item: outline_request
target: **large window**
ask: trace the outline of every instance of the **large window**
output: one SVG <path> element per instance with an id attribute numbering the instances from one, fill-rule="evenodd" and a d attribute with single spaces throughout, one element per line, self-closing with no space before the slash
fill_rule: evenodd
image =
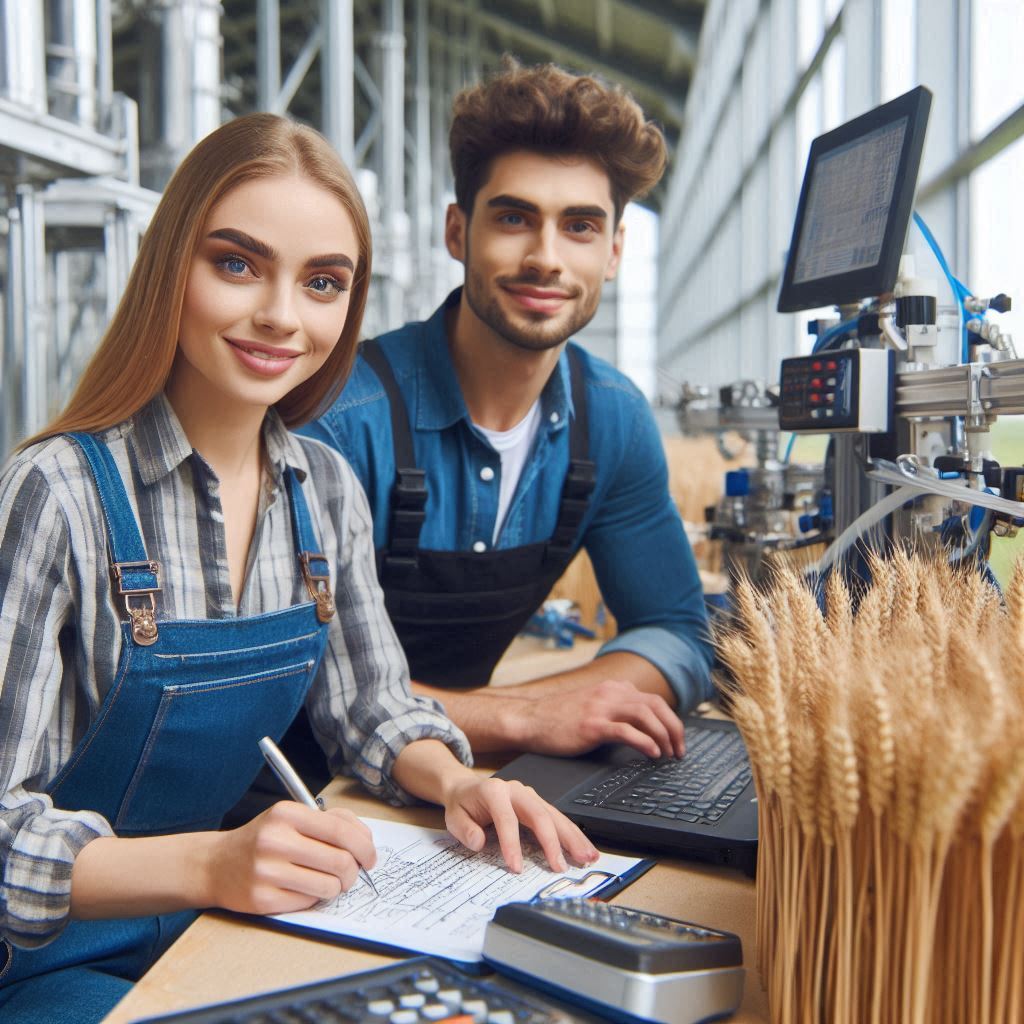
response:
<path id="1" fill-rule="evenodd" d="M 1021 44 L 1024 39 L 1024 2 L 1020 0 L 971 0 L 971 19 L 970 127 L 972 139 L 982 138 L 1024 102 L 1024 67 L 1022 63 Z"/>

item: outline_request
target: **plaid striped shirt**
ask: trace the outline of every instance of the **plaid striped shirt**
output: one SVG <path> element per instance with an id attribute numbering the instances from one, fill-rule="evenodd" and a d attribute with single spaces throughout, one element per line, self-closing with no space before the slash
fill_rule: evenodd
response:
<path id="1" fill-rule="evenodd" d="M 425 737 L 443 740 L 463 762 L 470 763 L 469 744 L 436 703 L 410 694 L 406 661 L 386 613 L 375 570 L 371 521 L 363 491 L 344 459 L 321 443 L 290 434 L 272 411 L 262 430 L 268 467 L 240 607 L 233 605 L 218 481 L 208 464 L 192 449 L 168 402 L 161 395 L 140 412 L 103 435 L 119 468 L 149 556 L 163 564 L 157 619 L 216 619 L 270 612 L 309 600 L 295 555 L 283 469 L 292 465 L 302 482 L 317 536 L 329 564 L 338 612 L 330 624 L 327 650 L 305 705 L 334 771 L 355 775 L 373 792 L 396 803 L 412 800 L 389 778 L 393 760 L 408 743 Z M 45 791 L 94 720 L 115 677 L 120 651 L 122 613 L 112 593 L 103 520 L 93 479 L 77 444 L 58 436 L 34 446 L 10 460 L 0 478 L 0 810 L 0 935 L 21 946 L 37 946 L 55 937 L 68 919 L 72 862 L 80 849 L 96 836 L 113 834 L 109 823 L 97 813 L 55 810 Z"/>

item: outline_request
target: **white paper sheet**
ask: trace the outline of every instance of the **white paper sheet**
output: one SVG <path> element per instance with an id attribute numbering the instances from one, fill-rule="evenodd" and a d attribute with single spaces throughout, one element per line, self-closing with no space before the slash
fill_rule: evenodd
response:
<path id="1" fill-rule="evenodd" d="M 507 871 L 495 838 L 479 853 L 470 852 L 447 832 L 397 822 L 364 818 L 373 833 L 379 859 L 371 874 L 380 896 L 376 897 L 362 880 L 337 899 L 314 910 L 278 915 L 274 920 L 461 961 L 475 961 L 481 959 L 485 927 L 497 907 L 509 902 L 529 900 L 561 879 L 579 880 L 580 884 L 567 884 L 554 895 L 584 896 L 604 888 L 610 877 L 622 876 L 640 863 L 640 859 L 607 854 L 586 868 L 570 868 L 564 875 L 549 871 L 538 847 L 524 835 L 524 870 L 518 875 Z"/>

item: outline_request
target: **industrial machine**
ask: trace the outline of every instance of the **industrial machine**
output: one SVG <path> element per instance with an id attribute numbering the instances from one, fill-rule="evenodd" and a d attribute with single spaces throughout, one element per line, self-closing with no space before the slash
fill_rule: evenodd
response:
<path id="1" fill-rule="evenodd" d="M 721 388 L 715 397 L 708 388 L 685 385 L 675 413 L 683 435 L 714 434 L 721 456 L 731 462 L 739 453 L 728 445 L 738 439 L 746 441 L 756 463 L 726 471 L 723 498 L 705 511 L 709 539 L 721 543 L 723 569 L 731 578 L 742 573 L 759 580 L 773 560 L 784 559 L 799 566 L 813 563 L 822 552 L 822 544 L 831 526 L 831 497 L 825 492 L 823 466 L 819 463 L 794 463 L 780 452 L 778 389 L 762 381 L 745 380 Z"/>
<path id="2" fill-rule="evenodd" d="M 992 534 L 1013 534 L 1024 522 L 1024 468 L 1000 466 L 991 453 L 990 428 L 998 414 L 1024 413 L 1024 363 L 993 315 L 1010 310 L 1009 296 L 977 297 L 952 273 L 936 242 L 917 213 L 912 216 L 938 260 L 952 295 L 940 305 L 938 282 L 917 276 L 913 258 L 904 253 L 932 95 L 920 87 L 817 138 L 811 146 L 778 302 L 779 313 L 835 306 L 838 316 L 808 325 L 816 340 L 809 355 L 783 359 L 778 386 L 749 389 L 725 389 L 717 406 L 701 408 L 694 388 L 684 392 L 679 415 L 685 430 L 703 421 L 705 430 L 742 422 L 764 436 L 748 483 L 726 480 L 726 496 L 714 512 L 712 529 L 734 549 L 726 556 L 752 570 L 766 552 L 799 543 L 779 536 L 775 494 L 804 507 L 797 531 L 829 545 L 809 568 L 820 574 L 841 560 L 856 570 L 857 554 L 868 543 L 875 547 L 904 542 L 945 551 L 951 561 L 985 560 Z M 818 479 L 777 456 L 779 432 L 828 435 L 827 453 Z M 800 476 L 812 492 L 798 499 Z"/>

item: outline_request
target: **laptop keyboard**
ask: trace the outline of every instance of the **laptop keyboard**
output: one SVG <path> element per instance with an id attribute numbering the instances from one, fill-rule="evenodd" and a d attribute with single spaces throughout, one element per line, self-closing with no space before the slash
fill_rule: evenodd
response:
<path id="1" fill-rule="evenodd" d="M 686 753 L 682 759 L 637 759 L 626 764 L 588 790 L 572 799 L 574 804 L 624 811 L 687 822 L 714 825 L 725 813 L 751 780 L 751 770 L 746 750 L 740 735 L 734 730 L 710 729 L 688 723 L 686 730 Z"/>

